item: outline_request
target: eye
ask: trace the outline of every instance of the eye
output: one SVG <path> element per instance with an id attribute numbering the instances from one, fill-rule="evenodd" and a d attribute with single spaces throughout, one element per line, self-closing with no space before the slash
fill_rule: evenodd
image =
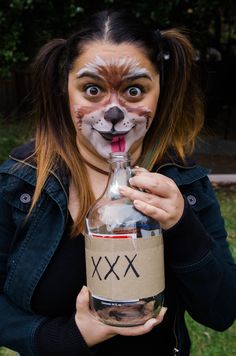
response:
<path id="1" fill-rule="evenodd" d="M 142 89 L 136 86 L 131 86 L 133 87 L 129 87 L 126 91 L 127 95 L 131 97 L 135 97 L 133 98 L 141 96 L 143 92 L 144 91 L 140 90 Z"/>
<path id="2" fill-rule="evenodd" d="M 101 89 L 98 86 L 94 85 L 88 85 L 87 87 L 86 85 L 85 92 L 88 96 L 96 96 L 100 94 L 101 93 Z"/>

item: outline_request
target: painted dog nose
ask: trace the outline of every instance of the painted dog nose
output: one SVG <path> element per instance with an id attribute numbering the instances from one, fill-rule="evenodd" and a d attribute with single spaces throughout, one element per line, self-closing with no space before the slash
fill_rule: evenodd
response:
<path id="1" fill-rule="evenodd" d="M 114 125 L 123 119 L 124 119 L 124 115 L 123 111 L 116 106 L 113 107 L 109 109 L 109 110 L 105 112 L 104 117 L 105 120 L 109 121 Z"/>

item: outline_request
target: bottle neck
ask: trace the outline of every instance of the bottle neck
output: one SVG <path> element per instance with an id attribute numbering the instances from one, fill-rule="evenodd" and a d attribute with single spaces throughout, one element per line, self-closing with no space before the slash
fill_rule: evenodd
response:
<path id="1" fill-rule="evenodd" d="M 108 182 L 107 187 L 105 191 L 105 194 L 106 198 L 113 200 L 119 199 L 123 197 L 120 193 L 119 188 L 119 187 L 124 186 L 129 186 L 129 179 L 130 179 L 132 175 L 132 171 L 130 163 L 130 160 L 128 155 L 124 153 L 122 153 L 118 155 L 118 153 L 113 153 L 115 154 L 111 154 L 109 161 L 110 165 L 110 173 Z"/>

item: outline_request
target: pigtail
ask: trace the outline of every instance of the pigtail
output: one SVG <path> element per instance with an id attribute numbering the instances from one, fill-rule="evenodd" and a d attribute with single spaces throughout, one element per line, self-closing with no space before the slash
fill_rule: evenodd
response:
<path id="1" fill-rule="evenodd" d="M 61 166 L 65 167 L 69 175 L 70 180 L 74 185 L 80 199 L 80 212 L 72 228 L 71 235 L 77 237 L 82 230 L 85 216 L 90 205 L 95 199 L 89 181 L 86 168 L 83 163 L 76 142 L 76 133 L 71 116 L 69 107 L 68 88 L 68 76 L 77 48 L 76 42 L 70 50 L 68 42 L 62 39 L 55 39 L 42 47 L 34 63 L 35 101 L 35 112 L 37 121 L 36 128 L 36 146 L 35 151 L 37 170 L 37 181 L 31 207 L 29 214 L 30 214 L 38 199 L 45 183 L 50 174 L 56 167 Z"/>
<path id="2" fill-rule="evenodd" d="M 146 137 L 149 141 L 147 149 L 148 156 L 152 158 L 148 167 L 152 167 L 156 161 L 164 156 L 170 147 L 174 148 L 178 157 L 184 161 L 186 154 L 190 154 L 193 151 L 196 137 L 203 125 L 204 110 L 203 109 L 203 101 L 199 86 L 195 58 L 195 51 L 186 35 L 175 29 L 172 29 L 159 32 L 159 37 L 158 46 L 159 48 L 157 61 L 160 74 L 161 87 L 156 120 L 153 123 L 153 127 L 156 134 L 151 137 Z"/>
<path id="3" fill-rule="evenodd" d="M 32 201 L 30 212 L 31 212 L 41 193 L 41 191 L 51 171 L 58 160 L 57 148 L 62 140 L 60 136 L 61 126 L 66 109 L 65 100 L 63 94 L 67 85 L 65 64 L 66 42 L 64 39 L 54 39 L 42 47 L 37 55 L 33 64 L 33 75 L 34 115 L 36 119 L 35 155 L 37 170 L 37 180 L 35 192 Z"/>
<path id="4" fill-rule="evenodd" d="M 44 119 L 46 115 L 50 112 L 55 109 L 54 103 L 63 90 L 63 78 L 65 81 L 65 65 L 66 41 L 63 39 L 54 39 L 42 47 L 39 52 L 35 59 L 33 66 L 33 70 L 34 94 L 36 107 L 37 113 L 40 118 Z"/>
<path id="5" fill-rule="evenodd" d="M 179 83 L 184 90 L 187 83 L 189 79 L 194 58 L 194 49 L 188 39 L 186 35 L 175 29 L 169 29 L 171 30 L 161 31 L 161 38 L 163 42 L 163 48 L 166 53 L 169 53 L 169 59 L 167 63 L 166 74 L 169 78 L 170 76 L 173 82 Z"/>

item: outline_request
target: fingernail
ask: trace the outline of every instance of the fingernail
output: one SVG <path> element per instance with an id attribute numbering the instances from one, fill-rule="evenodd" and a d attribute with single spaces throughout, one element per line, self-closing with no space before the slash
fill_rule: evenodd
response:
<path id="1" fill-rule="evenodd" d="M 141 205 L 139 201 L 135 200 L 134 199 L 133 203 L 136 208 L 141 208 Z"/>
<path id="2" fill-rule="evenodd" d="M 158 320 L 156 319 L 150 319 L 148 322 L 148 327 L 152 327 L 151 328 L 157 325 L 158 324 Z"/>
<path id="3" fill-rule="evenodd" d="M 159 320 L 157 319 L 155 320 L 153 320 L 152 325 L 153 326 L 157 325 L 159 322 Z"/>
<path id="4" fill-rule="evenodd" d="M 83 294 L 84 293 L 87 291 L 87 288 L 84 284 L 81 290 Z"/>

